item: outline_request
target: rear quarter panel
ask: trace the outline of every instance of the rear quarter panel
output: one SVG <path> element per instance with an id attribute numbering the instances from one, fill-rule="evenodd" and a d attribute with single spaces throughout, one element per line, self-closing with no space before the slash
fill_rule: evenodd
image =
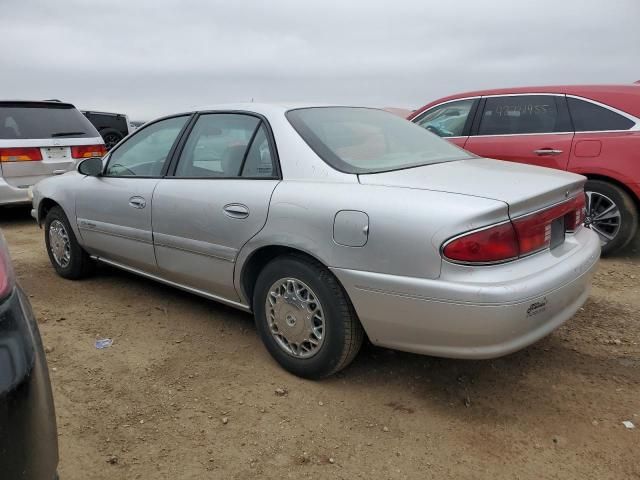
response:
<path id="1" fill-rule="evenodd" d="M 640 131 L 631 131 L 627 132 L 617 132 L 575 133 L 570 161 L 568 167 L 569 171 L 585 175 L 599 175 L 611 178 L 626 185 L 640 198 L 637 186 L 640 182 Z"/>
<path id="2" fill-rule="evenodd" d="M 506 204 L 499 201 L 449 193 L 407 188 L 354 184 L 283 181 L 276 188 L 273 194 L 265 227 L 243 247 L 238 256 L 235 277 L 236 288 L 241 292 L 241 266 L 261 247 L 275 245 L 292 247 L 310 254 L 329 267 L 333 267 L 425 278 L 437 278 L 440 274 L 441 265 L 440 246 L 451 236 L 508 218 Z M 334 217 L 340 210 L 354 210 L 366 213 L 369 219 L 369 229 L 366 243 L 361 247 L 351 247 L 340 245 L 333 240 Z"/>

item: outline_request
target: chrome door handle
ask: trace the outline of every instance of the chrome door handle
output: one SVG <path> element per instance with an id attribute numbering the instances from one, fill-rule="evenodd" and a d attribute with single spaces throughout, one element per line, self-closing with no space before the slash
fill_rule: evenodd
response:
<path id="1" fill-rule="evenodd" d="M 239 219 L 247 218 L 249 215 L 249 210 L 246 205 L 235 203 L 231 203 L 233 204 L 228 204 L 223 207 L 224 214 L 229 217 Z"/>
<path id="2" fill-rule="evenodd" d="M 134 207 L 132 208 L 142 209 L 146 207 L 146 200 L 143 198 L 138 196 L 134 196 L 129 199 L 129 206 Z"/>
<path id="3" fill-rule="evenodd" d="M 54 170 L 53 173 L 55 175 L 59 175 L 63 174 L 67 172 L 67 170 L 61 169 L 56 169 L 58 170 Z"/>
<path id="4" fill-rule="evenodd" d="M 557 149 L 543 148 L 545 149 L 542 149 L 534 150 L 534 153 L 539 156 L 553 156 L 558 155 L 563 153 L 563 150 Z"/>

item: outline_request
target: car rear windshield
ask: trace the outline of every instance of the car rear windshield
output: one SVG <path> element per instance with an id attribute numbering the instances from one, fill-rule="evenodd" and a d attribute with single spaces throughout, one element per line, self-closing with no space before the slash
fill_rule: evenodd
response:
<path id="1" fill-rule="evenodd" d="M 52 103 L 0 102 L 0 139 L 36 139 L 81 137 L 83 138 L 98 137 L 99 135 L 91 123 L 72 105 L 62 103 L 58 104 Z"/>
<path id="2" fill-rule="evenodd" d="M 286 115 L 290 123 L 312 149 L 326 162 L 337 170 L 347 173 L 357 174 L 376 173 L 456 160 L 472 158 L 470 154 L 405 119 L 381 110 L 355 107 L 313 107 L 287 111 Z"/>

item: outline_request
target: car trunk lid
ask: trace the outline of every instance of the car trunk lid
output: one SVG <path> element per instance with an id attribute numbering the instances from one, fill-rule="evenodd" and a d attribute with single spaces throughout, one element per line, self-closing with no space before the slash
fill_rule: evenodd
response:
<path id="1" fill-rule="evenodd" d="M 558 170 L 521 164 L 481 158 L 475 158 L 380 173 L 359 175 L 360 184 L 380 185 L 448 192 L 502 201 L 509 205 L 509 215 L 512 219 L 556 204 L 578 195 L 583 189 L 586 179 L 582 176 Z"/>

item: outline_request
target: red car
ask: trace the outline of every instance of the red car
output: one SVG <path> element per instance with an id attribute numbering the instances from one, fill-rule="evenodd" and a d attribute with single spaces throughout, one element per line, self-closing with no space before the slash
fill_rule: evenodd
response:
<path id="1" fill-rule="evenodd" d="M 434 101 L 412 113 L 408 119 L 459 146 L 480 156 L 566 170 L 586 176 L 587 214 L 585 224 L 598 233 L 601 239 L 603 254 L 610 253 L 627 245 L 633 239 L 638 227 L 638 212 L 640 208 L 640 84 L 627 85 L 575 86 L 548 86 L 476 91 L 451 96 Z"/>

